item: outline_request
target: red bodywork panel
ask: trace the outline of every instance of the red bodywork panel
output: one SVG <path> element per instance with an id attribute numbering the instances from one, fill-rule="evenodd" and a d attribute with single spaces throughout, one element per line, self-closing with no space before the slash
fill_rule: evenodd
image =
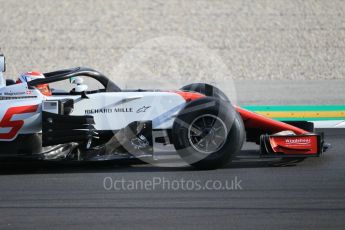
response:
<path id="1" fill-rule="evenodd" d="M 269 142 L 272 149 L 274 153 L 291 154 L 311 155 L 315 155 L 319 153 L 319 146 L 318 135 L 308 135 L 286 136 L 276 136 L 272 135 L 274 136 L 269 136 Z"/>
<path id="2" fill-rule="evenodd" d="M 296 134 L 304 134 L 308 133 L 308 132 L 304 130 L 286 123 L 271 119 L 250 111 L 244 109 L 238 106 L 234 106 L 242 118 L 246 129 L 254 128 L 252 129 L 260 129 L 268 133 L 277 133 L 283 131 L 289 130 L 294 132 Z M 180 91 L 172 91 L 183 97 L 186 101 L 187 102 L 200 98 L 205 97 L 205 95 L 196 92 Z"/>
<path id="3" fill-rule="evenodd" d="M 205 97 L 205 95 L 195 92 L 181 91 L 173 91 L 183 97 L 186 101 L 187 102 L 200 98 Z"/>
<path id="4" fill-rule="evenodd" d="M 237 111 L 238 111 L 242 118 L 246 129 L 253 128 L 259 128 L 269 133 L 276 133 L 287 130 L 293 131 L 297 135 L 301 134 L 305 134 L 309 132 L 294 126 L 287 124 L 283 122 L 277 121 L 263 116 L 236 106 L 235 107 Z"/>
<path id="5" fill-rule="evenodd" d="M 271 156 L 269 155 L 293 157 L 299 156 L 303 157 L 314 156 L 319 156 L 322 152 L 322 139 L 321 135 L 309 133 L 308 131 L 299 128 L 286 123 L 274 120 L 255 113 L 241 108 L 236 106 L 236 109 L 240 114 L 243 120 L 246 129 L 259 129 L 267 133 L 266 135 L 261 135 L 260 138 L 261 154 Z M 281 132 L 286 130 L 293 131 L 296 135 L 267 135 Z"/>
<path id="6" fill-rule="evenodd" d="M 246 131 L 252 130 L 260 130 L 260 132 L 256 134 L 259 139 L 260 137 L 261 154 L 268 156 L 279 156 L 294 157 L 299 156 L 303 157 L 312 156 L 319 156 L 322 151 L 321 142 L 322 144 L 322 137 L 317 134 L 313 134 L 307 131 L 292 125 L 269 118 L 242 108 L 238 106 L 235 106 L 236 111 L 239 113 L 244 123 Z M 180 95 L 188 102 L 205 96 L 205 95 L 196 92 L 176 91 L 174 92 Z M 283 131 L 292 131 L 295 135 L 278 135 L 278 133 Z"/>

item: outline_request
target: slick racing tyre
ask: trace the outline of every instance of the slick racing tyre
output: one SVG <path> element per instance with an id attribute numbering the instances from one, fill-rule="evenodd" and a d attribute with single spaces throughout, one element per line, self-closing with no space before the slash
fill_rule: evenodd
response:
<path id="1" fill-rule="evenodd" d="M 232 155 L 237 153 L 241 148 L 243 144 L 245 133 L 242 119 L 233 106 L 229 103 L 214 97 L 205 97 L 193 101 L 187 104 L 185 108 L 178 114 L 174 122 L 172 131 L 173 143 L 177 152 L 185 162 L 199 169 L 214 169 L 222 167 L 231 161 Z"/>
<path id="2" fill-rule="evenodd" d="M 192 91 L 200 93 L 210 97 L 214 97 L 225 101 L 230 102 L 229 98 L 219 89 L 216 87 L 212 85 L 204 83 L 192 83 L 181 88 L 181 90 L 186 91 Z"/>

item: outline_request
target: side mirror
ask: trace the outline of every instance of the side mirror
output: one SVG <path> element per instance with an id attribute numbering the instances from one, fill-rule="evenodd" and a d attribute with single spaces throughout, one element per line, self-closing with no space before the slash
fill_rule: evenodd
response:
<path id="1" fill-rule="evenodd" d="M 4 87 L 6 86 L 6 82 L 3 75 L 3 71 L 4 73 L 6 69 L 5 61 L 5 58 L 3 54 L 0 54 L 0 88 Z"/>
<path id="2" fill-rule="evenodd" d="M 5 56 L 2 54 L 0 54 L 0 72 L 5 72 L 6 70 Z"/>

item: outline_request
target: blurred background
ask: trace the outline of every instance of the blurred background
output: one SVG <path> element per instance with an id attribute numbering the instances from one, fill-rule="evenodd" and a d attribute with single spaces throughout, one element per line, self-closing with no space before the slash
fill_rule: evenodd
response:
<path id="1" fill-rule="evenodd" d="M 47 0 L 18 0 L 14 1 L 0 0 L 0 48 L 7 58 L 7 75 L 12 77 L 29 70 L 40 70 L 44 72 L 77 66 L 89 66 L 109 75 L 114 74 L 114 67 L 128 50 L 150 39 L 162 36 L 180 36 L 200 42 L 219 55 L 235 80 L 302 79 L 324 80 L 337 79 L 345 79 L 345 4 L 340 0 L 324 1 L 313 0 L 299 1 L 277 0 L 273 1 L 267 0 L 252 1 L 246 0 L 217 0 L 213 1 L 203 0 L 188 1 L 172 0 L 140 0 L 134 1 L 118 0 L 114 1 L 108 0 L 63 0 L 59 1 Z"/>

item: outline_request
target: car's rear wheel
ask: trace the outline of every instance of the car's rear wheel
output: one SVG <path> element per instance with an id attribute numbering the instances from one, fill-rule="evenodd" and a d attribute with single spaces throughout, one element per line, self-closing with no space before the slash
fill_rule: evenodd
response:
<path id="1" fill-rule="evenodd" d="M 241 118 L 231 104 L 216 98 L 208 97 L 204 97 L 191 102 L 179 113 L 175 120 L 173 127 L 173 142 L 177 152 L 185 162 L 199 169 L 213 169 L 221 167 L 229 163 L 233 154 L 236 154 L 242 147 L 244 139 L 244 126 Z"/>

